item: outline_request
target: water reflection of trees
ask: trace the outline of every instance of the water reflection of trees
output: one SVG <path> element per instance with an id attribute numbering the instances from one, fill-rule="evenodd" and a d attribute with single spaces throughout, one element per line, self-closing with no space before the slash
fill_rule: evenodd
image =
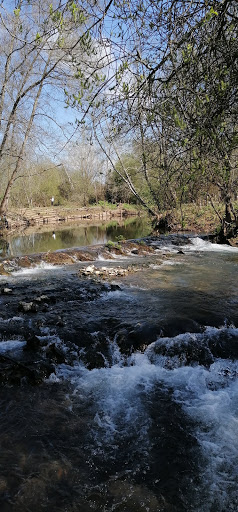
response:
<path id="1" fill-rule="evenodd" d="M 9 250 L 9 242 L 3 238 L 1 236 L 0 238 L 0 257 L 4 257 L 8 254 Z"/>
<path id="2" fill-rule="evenodd" d="M 62 224 L 57 230 L 57 225 L 49 231 L 49 225 L 46 231 L 42 231 L 42 226 L 40 231 L 31 232 L 30 234 L 23 234 L 16 236 L 10 237 L 9 242 L 3 241 L 2 246 L 0 244 L 0 251 L 3 246 L 2 253 L 5 257 L 8 245 L 11 244 L 11 255 L 29 254 L 48 251 L 53 251 L 73 247 L 77 247 L 101 243 L 105 243 L 109 240 L 115 241 L 120 234 L 126 239 L 144 237 L 150 232 L 150 225 L 148 219 L 136 217 L 127 219 L 118 222 L 115 220 L 99 225 L 67 225 L 67 228 L 62 229 Z M 53 231 L 55 234 L 54 238 L 52 235 Z"/>

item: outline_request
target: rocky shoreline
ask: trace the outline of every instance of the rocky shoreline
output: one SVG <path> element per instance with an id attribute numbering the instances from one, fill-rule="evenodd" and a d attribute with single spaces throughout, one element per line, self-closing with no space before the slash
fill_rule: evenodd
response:
<path id="1" fill-rule="evenodd" d="M 147 345 L 156 340 L 163 327 L 163 335 L 176 335 L 185 331 L 200 332 L 200 326 L 194 321 L 173 322 L 173 331 L 166 325 L 151 324 L 144 321 L 138 321 L 137 315 L 131 318 L 123 312 L 119 315 L 110 309 L 110 302 L 106 311 L 94 306 L 95 302 L 104 294 L 108 296 L 113 292 L 121 292 L 123 279 L 130 274 L 146 271 L 152 260 L 159 266 L 169 257 L 162 248 L 166 237 L 149 237 L 142 240 L 123 242 L 119 244 L 109 244 L 87 248 L 66 250 L 8 259 L 1 262 L 1 278 L 0 287 L 1 295 L 0 342 L 9 343 L 9 352 L 0 353 L 1 384 L 13 385 L 38 384 L 54 373 L 55 365 L 63 363 L 73 365 L 75 360 L 81 360 L 89 369 L 102 367 L 110 362 L 112 342 L 115 338 L 122 354 L 128 355 L 135 350 L 143 351 Z M 191 243 L 189 236 L 177 236 L 169 235 L 169 240 L 175 250 L 173 255 L 177 258 L 184 254 L 183 246 Z M 198 361 L 202 358 L 209 365 L 210 361 L 209 350 L 197 350 Z M 14 344 L 22 350 L 10 351 Z M 192 357 L 187 355 L 188 361 Z"/>
<path id="2" fill-rule="evenodd" d="M 126 320 L 123 325 L 121 320 L 111 316 L 110 312 L 102 319 L 98 316 L 90 319 L 90 304 L 103 294 L 121 289 L 120 281 L 130 273 L 143 271 L 149 264 L 143 260 L 148 256 L 156 256 L 156 264 L 162 263 L 167 255 L 158 249 L 160 243 L 158 237 L 151 237 L 145 240 L 131 241 L 85 248 L 59 251 L 7 259 L 3 260 L 0 265 L 1 282 L 0 287 L 1 296 L 0 342 L 9 342 L 9 352 L 0 353 L 0 368 L 1 372 L 0 383 L 8 385 L 38 384 L 54 372 L 55 364 L 63 363 L 72 364 L 74 360 L 80 358 L 89 369 L 104 366 L 105 358 L 110 359 L 110 347 L 115 336 L 122 352 L 128 355 L 132 349 L 145 349 L 145 337 L 148 343 L 156 339 L 158 332 L 157 328 L 144 324 L 127 325 Z M 43 272 L 42 276 L 30 273 L 32 269 L 42 268 Z M 12 352 L 11 346 L 18 346 L 24 350 Z M 50 264 L 50 272 L 44 272 L 44 267 Z M 22 276 L 20 269 L 29 272 Z M 176 245 L 178 254 L 182 252 L 180 247 Z M 180 244 L 177 236 L 173 243 Z M 130 258 L 137 258 L 136 262 L 130 262 Z M 186 243 L 184 237 L 179 241 Z M 122 264 L 118 266 L 118 257 Z"/>
<path id="3" fill-rule="evenodd" d="M 80 262 L 90 262 L 100 258 L 108 260 L 113 260 L 117 256 L 125 256 L 127 257 L 133 254 L 144 255 L 153 252 L 153 250 L 149 244 L 142 240 L 143 241 L 130 241 L 118 243 L 109 243 L 105 245 L 101 245 L 79 248 L 60 250 L 52 252 L 50 251 L 43 253 L 24 256 L 7 258 L 0 262 L 0 275 L 6 275 L 11 274 L 11 272 L 19 270 L 19 268 L 33 268 L 42 263 L 54 265 L 71 265 Z"/>

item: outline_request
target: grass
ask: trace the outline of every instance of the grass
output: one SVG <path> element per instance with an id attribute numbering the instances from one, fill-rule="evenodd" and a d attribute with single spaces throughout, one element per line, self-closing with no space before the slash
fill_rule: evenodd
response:
<path id="1" fill-rule="evenodd" d="M 96 205 L 95 203 L 95 206 L 99 206 L 103 208 L 114 210 L 117 209 L 117 204 L 109 203 L 108 201 L 104 201 L 103 200 L 99 201 Z"/>
<path id="2" fill-rule="evenodd" d="M 220 223 L 220 221 L 218 216 L 214 209 L 210 204 L 206 205 L 198 205 L 193 203 L 191 204 L 186 204 L 182 206 L 183 219 L 181 216 L 181 212 L 179 209 L 175 209 L 171 212 L 173 216 L 177 229 L 182 229 L 188 231 L 194 231 L 208 233 L 216 232 Z M 223 219 L 225 212 L 224 205 L 220 203 L 216 203 L 215 206 L 216 210 Z M 234 202 L 234 208 L 238 211 L 238 202 Z"/>
<path id="3" fill-rule="evenodd" d="M 138 206 L 127 203 L 111 203 L 107 201 L 102 200 L 97 203 L 96 202 L 94 206 L 99 206 L 103 208 L 113 210 L 118 209 L 122 209 L 130 211 L 134 211 L 139 209 Z"/>

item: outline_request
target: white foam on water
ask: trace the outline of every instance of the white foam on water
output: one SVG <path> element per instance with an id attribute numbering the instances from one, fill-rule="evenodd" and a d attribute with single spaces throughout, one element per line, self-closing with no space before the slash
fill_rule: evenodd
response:
<path id="1" fill-rule="evenodd" d="M 159 255 L 166 254 L 177 254 L 180 249 L 180 247 L 173 245 L 172 245 L 169 241 L 167 245 L 160 246 L 159 248 L 155 249 L 155 253 Z M 151 246 L 155 246 L 157 245 L 152 243 Z"/>
<path id="2" fill-rule="evenodd" d="M 114 290 L 106 292 L 102 292 L 101 296 L 100 294 L 100 299 L 106 302 L 107 301 L 114 300 L 127 301 L 125 302 L 131 301 L 135 302 L 135 298 L 129 293 L 123 290 L 119 289 L 120 290 Z"/>
<path id="3" fill-rule="evenodd" d="M 156 253 L 161 254 L 162 252 L 165 254 L 178 254 L 178 251 L 182 250 L 183 253 L 196 252 L 219 252 L 238 253 L 238 248 L 223 244 L 212 243 L 199 237 L 190 237 L 189 240 L 189 244 L 181 242 L 180 246 L 172 244 L 170 240 L 168 240 L 168 244 L 160 246 L 160 248 L 155 250 Z M 157 245 L 155 244 L 151 243 L 152 247 Z"/>
<path id="4" fill-rule="evenodd" d="M 12 340 L 9 340 L 5 341 L 0 341 L 0 353 L 2 354 L 11 352 L 15 352 L 21 350 L 26 345 L 26 341 Z"/>
<path id="5" fill-rule="evenodd" d="M 41 262 L 41 263 L 33 267 L 27 268 L 19 268 L 19 270 L 12 272 L 11 275 L 16 276 L 23 275 L 27 275 L 36 274 L 43 270 L 45 270 L 45 271 L 54 269 L 54 270 L 62 268 L 62 266 L 57 266 L 43 262 Z"/>
<path id="6" fill-rule="evenodd" d="M 166 260 L 162 262 L 161 265 L 162 266 L 172 266 L 184 264 L 180 261 L 172 260 Z"/>
<path id="7" fill-rule="evenodd" d="M 204 506 L 197 512 L 213 510 L 221 512 L 225 510 L 237 510 L 238 496 L 238 360 L 217 359 L 208 369 L 201 365 L 175 367 L 163 376 L 164 383 L 173 388 L 173 395 L 176 401 L 180 403 L 188 415 L 194 420 L 197 425 L 195 432 L 205 462 L 203 471 L 204 489 Z M 234 327 L 223 327 L 219 329 L 208 327 L 203 334 L 195 334 L 187 333 L 167 340 L 161 339 L 168 346 L 178 345 L 180 341 L 188 345 L 194 340 L 201 341 L 205 338 L 215 338 L 227 334 L 229 344 L 229 337 L 235 337 L 238 344 L 238 329 Z M 166 362 L 166 357 L 158 357 L 157 361 Z M 148 347 L 148 352 L 152 349 Z"/>
<path id="8" fill-rule="evenodd" d="M 198 237 L 196 237 L 190 239 L 191 243 L 191 245 L 187 245 L 183 246 L 183 251 L 189 252 L 190 251 L 200 251 L 221 252 L 228 252 L 237 253 L 238 255 L 238 248 L 234 247 L 224 244 L 220 244 L 212 243 L 206 240 L 204 240 Z"/>
<path id="9" fill-rule="evenodd" d="M 133 434 L 137 436 L 136 449 L 142 458 L 146 458 L 152 448 L 148 433 L 151 425 L 151 418 L 144 402 L 144 396 L 149 397 L 157 384 L 163 389 L 172 389 L 173 398 L 195 422 L 194 432 L 199 444 L 204 463 L 201 495 L 205 503 L 194 511 L 201 512 L 236 510 L 238 495 L 238 361 L 218 359 L 208 368 L 201 365 L 166 367 L 160 359 L 150 357 L 156 342 L 149 346 L 145 353 L 136 353 L 127 358 L 127 364 L 114 344 L 115 354 L 113 367 L 89 370 L 79 363 L 73 368 L 62 364 L 58 369 L 56 378 L 69 380 L 74 388 L 75 397 L 84 402 L 93 403 L 93 424 L 92 428 L 95 445 L 95 453 L 101 453 L 105 446 L 117 446 L 118 438 L 122 440 Z M 172 345 L 179 345 L 179 340 L 188 344 L 208 336 L 217 336 L 225 332 L 238 337 L 238 329 L 225 327 L 221 329 L 207 328 L 205 333 L 189 333 L 166 339 Z"/>
<path id="10" fill-rule="evenodd" d="M 223 511 L 225 506 L 227 510 L 238 510 L 233 507 L 238 501 L 238 469 L 237 465 L 238 455 L 238 363 L 225 360 L 221 360 L 211 365 L 209 370 L 199 366 L 194 368 L 185 367 L 174 370 L 171 375 L 171 383 L 174 388 L 174 396 L 181 403 L 186 411 L 199 425 L 196 429 L 196 436 L 200 445 L 202 454 L 204 458 L 203 478 L 206 491 L 206 505 L 203 510 L 209 510 L 216 504 L 216 511 Z M 227 370 L 231 376 L 237 375 L 235 379 L 227 377 Z"/>
<path id="11" fill-rule="evenodd" d="M 96 257 L 95 261 L 104 261 L 108 262 L 109 261 L 110 263 L 111 259 L 112 258 L 106 258 L 106 257 L 101 255 L 100 253 L 97 258 Z"/>
<path id="12" fill-rule="evenodd" d="M 91 427 L 93 439 L 93 453 L 100 455 L 103 451 L 105 447 L 110 447 L 110 457 L 113 457 L 119 443 L 126 443 L 128 439 L 135 438 L 134 445 L 129 449 L 136 451 L 142 457 L 147 458 L 150 447 L 148 432 L 151 422 L 151 420 L 142 402 L 144 393 L 148 393 L 153 388 L 157 368 L 152 365 L 148 362 L 147 372 L 144 372 L 145 360 L 143 356 L 139 363 L 133 366 L 123 366 L 122 359 L 119 354 L 115 352 L 114 365 L 109 368 L 94 369 L 90 371 L 81 365 L 73 369 L 68 367 L 62 366 L 60 371 L 56 372 L 58 377 L 69 379 L 75 390 L 75 394 L 80 401 L 93 401 L 94 405 L 93 419 Z"/>

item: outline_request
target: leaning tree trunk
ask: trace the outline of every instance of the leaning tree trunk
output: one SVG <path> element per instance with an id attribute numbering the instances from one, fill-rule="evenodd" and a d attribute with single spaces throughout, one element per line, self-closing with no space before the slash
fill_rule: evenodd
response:
<path id="1" fill-rule="evenodd" d="M 95 127 L 94 128 L 94 135 L 100 147 L 111 164 L 114 170 L 121 178 L 138 201 L 147 211 L 152 217 L 157 218 L 158 218 L 158 215 L 143 198 L 136 188 L 132 181 L 130 176 L 122 161 L 114 145 L 114 149 L 118 159 L 124 172 L 124 176 L 115 165 L 111 157 L 105 148 L 102 144 L 97 134 Z"/>

